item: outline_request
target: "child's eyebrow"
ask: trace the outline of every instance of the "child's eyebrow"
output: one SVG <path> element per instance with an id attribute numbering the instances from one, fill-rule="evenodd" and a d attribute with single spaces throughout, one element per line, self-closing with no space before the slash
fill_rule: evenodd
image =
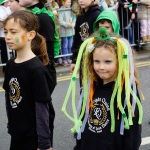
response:
<path id="1" fill-rule="evenodd" d="M 13 30 L 17 31 L 17 29 L 16 29 L 10 28 L 12 29 L 8 29 L 12 31 Z M 9 30 L 5 28 L 4 28 L 4 30 Z"/>

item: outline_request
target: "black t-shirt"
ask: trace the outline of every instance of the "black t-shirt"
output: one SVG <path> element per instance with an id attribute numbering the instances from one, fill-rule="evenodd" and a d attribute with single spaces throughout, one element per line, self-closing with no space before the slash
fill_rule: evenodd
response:
<path id="1" fill-rule="evenodd" d="M 89 10 L 84 14 L 86 15 L 78 15 L 76 22 L 75 29 L 74 41 L 73 43 L 72 50 L 73 54 L 72 59 L 74 64 L 76 61 L 76 57 L 77 59 L 79 49 L 83 41 L 87 39 L 93 32 L 93 24 L 100 13 L 101 11 L 99 6 L 98 5 L 94 5 L 89 8 Z"/>
<path id="2" fill-rule="evenodd" d="M 39 59 L 38 57 L 35 57 L 31 59 L 22 63 L 15 63 L 13 58 L 11 61 L 10 59 L 6 66 L 6 70 L 4 82 L 3 87 L 5 89 L 6 93 L 6 106 L 8 114 L 8 118 L 10 134 L 13 135 L 20 135 L 22 134 L 27 135 L 31 135 L 36 133 L 36 127 L 35 106 L 35 102 L 50 102 L 51 100 L 51 78 L 47 69 L 42 63 Z"/>
<path id="3" fill-rule="evenodd" d="M 120 113 L 117 107 L 117 105 L 116 100 L 114 105 L 115 121 L 115 132 L 111 133 L 111 127 L 110 106 L 110 101 L 114 86 L 114 82 L 110 82 L 110 83 L 104 85 L 96 83 L 95 84 L 95 91 L 93 97 L 93 106 L 90 110 L 89 112 L 89 116 L 86 124 L 85 129 L 81 137 L 81 149 L 79 150 L 138 150 L 141 142 L 141 125 L 138 125 L 138 113 L 136 108 L 135 115 L 135 119 L 133 119 L 134 124 L 132 127 L 131 125 L 129 130 L 124 129 L 124 135 L 120 135 L 121 114 Z M 125 96 L 126 95 L 122 95 L 122 99 L 124 100 Z M 118 112 L 120 117 L 119 120 L 117 118 Z"/>

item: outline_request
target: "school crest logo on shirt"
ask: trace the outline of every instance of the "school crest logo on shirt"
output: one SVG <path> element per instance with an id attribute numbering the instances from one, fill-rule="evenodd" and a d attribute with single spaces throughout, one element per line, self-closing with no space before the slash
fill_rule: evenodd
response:
<path id="1" fill-rule="evenodd" d="M 81 37 L 82 42 L 83 41 L 87 39 L 89 36 L 89 31 L 88 33 L 89 29 L 89 26 L 87 22 L 83 23 L 80 27 L 81 29 L 81 33 L 80 31 L 79 33 Z"/>
<path id="2" fill-rule="evenodd" d="M 93 100 L 93 104 L 94 106 L 90 111 L 89 117 L 88 121 L 89 129 L 90 130 L 95 133 L 98 133 L 102 132 L 102 131 L 107 125 L 109 123 L 108 114 L 110 110 L 109 104 L 107 103 L 105 98 L 100 98 Z"/>
<path id="3" fill-rule="evenodd" d="M 20 94 L 20 90 L 19 81 L 18 83 L 17 78 L 11 78 L 10 82 L 9 83 L 10 89 L 9 93 L 10 105 L 13 107 L 11 108 L 16 108 L 19 103 L 21 102 L 22 98 L 22 96 Z"/>

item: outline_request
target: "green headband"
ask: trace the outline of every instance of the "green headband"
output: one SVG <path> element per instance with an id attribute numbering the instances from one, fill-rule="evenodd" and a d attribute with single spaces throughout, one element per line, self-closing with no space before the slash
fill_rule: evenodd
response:
<path id="1" fill-rule="evenodd" d="M 99 35 L 94 37 L 96 40 L 110 40 L 110 35 L 109 35 L 107 30 L 105 29 L 107 28 L 102 27 L 100 28 L 99 29 Z"/>

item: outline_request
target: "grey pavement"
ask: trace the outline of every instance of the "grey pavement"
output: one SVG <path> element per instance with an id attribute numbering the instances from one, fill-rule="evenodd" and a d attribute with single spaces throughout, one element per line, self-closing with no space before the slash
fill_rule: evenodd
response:
<path id="1" fill-rule="evenodd" d="M 135 58 L 136 62 L 149 61 L 150 59 L 150 49 L 148 50 L 141 50 L 134 52 L 136 53 Z M 56 66 L 56 72 L 59 74 L 63 73 L 71 71 L 70 70 L 70 66 L 63 66 L 59 64 L 57 65 Z M 4 78 L 4 76 L 2 72 L 2 67 L 0 67 L 0 85 L 2 85 Z"/>

